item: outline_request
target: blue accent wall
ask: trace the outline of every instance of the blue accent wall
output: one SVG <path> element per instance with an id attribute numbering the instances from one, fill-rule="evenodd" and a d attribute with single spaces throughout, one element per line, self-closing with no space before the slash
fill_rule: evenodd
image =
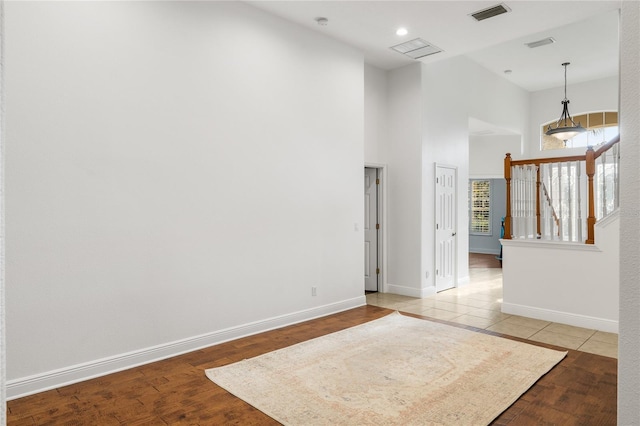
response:
<path id="1" fill-rule="evenodd" d="M 473 253 L 500 254 L 501 219 L 506 215 L 506 181 L 502 179 L 488 179 L 491 183 L 491 235 L 483 235 L 469 234 L 469 252 Z"/>

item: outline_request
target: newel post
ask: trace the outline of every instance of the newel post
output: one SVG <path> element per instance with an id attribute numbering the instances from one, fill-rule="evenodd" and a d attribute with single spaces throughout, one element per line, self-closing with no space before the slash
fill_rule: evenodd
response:
<path id="1" fill-rule="evenodd" d="M 540 190 L 541 185 L 540 172 L 540 166 L 538 163 L 536 171 L 536 221 L 537 237 L 540 238 L 541 234 L 541 213 Z"/>
<path id="2" fill-rule="evenodd" d="M 506 182 L 506 213 L 504 221 L 504 234 L 503 239 L 512 239 L 511 224 L 511 154 L 507 152 L 504 162 L 504 174 Z"/>
<path id="3" fill-rule="evenodd" d="M 588 179 L 588 185 L 587 189 L 588 193 L 588 206 L 587 229 L 587 237 L 586 244 L 595 244 L 595 237 L 594 233 L 596 221 L 594 203 L 594 181 L 593 183 L 595 172 L 595 154 L 593 148 L 589 147 L 586 153 L 586 172 Z"/>

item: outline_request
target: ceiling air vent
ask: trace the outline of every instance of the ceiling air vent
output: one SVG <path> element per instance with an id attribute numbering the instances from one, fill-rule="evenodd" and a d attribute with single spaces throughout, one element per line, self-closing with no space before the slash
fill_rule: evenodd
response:
<path id="1" fill-rule="evenodd" d="M 408 56 L 414 59 L 418 59 L 426 56 L 438 53 L 443 51 L 443 50 L 422 39 L 418 38 L 395 46 L 392 46 L 391 49 Z"/>
<path id="2" fill-rule="evenodd" d="M 529 48 L 534 48 L 550 44 L 555 43 L 556 40 L 552 37 L 549 37 L 544 39 L 536 41 L 535 42 L 525 43 Z"/>
<path id="3" fill-rule="evenodd" d="M 491 18 L 504 13 L 510 12 L 512 10 L 503 4 L 500 4 L 495 6 L 475 12 L 470 15 L 479 22 L 486 19 Z"/>

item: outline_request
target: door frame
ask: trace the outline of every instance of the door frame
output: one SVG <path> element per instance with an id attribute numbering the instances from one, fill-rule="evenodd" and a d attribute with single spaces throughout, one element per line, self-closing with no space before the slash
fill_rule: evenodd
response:
<path id="1" fill-rule="evenodd" d="M 377 255 L 380 272 L 378 279 L 378 293 L 387 293 L 387 282 L 386 278 L 387 262 L 386 263 L 387 255 L 387 230 L 387 225 L 386 221 L 387 215 L 387 201 L 386 194 L 387 168 L 386 164 L 365 162 L 364 168 L 376 169 L 378 178 L 380 181 L 378 188 L 377 200 L 378 222 L 380 225 L 380 230 L 378 233 L 378 246 Z M 363 278 L 363 294 L 364 292 L 364 276 Z M 364 222 L 364 210 L 363 212 L 363 224 Z"/>
<path id="2" fill-rule="evenodd" d="M 434 274 L 433 285 L 437 294 L 437 276 L 435 273 L 437 266 L 437 259 L 436 255 L 438 247 L 437 246 L 437 239 L 435 238 L 437 213 L 436 208 L 436 196 L 437 198 L 436 180 L 438 173 L 438 168 L 446 168 L 454 170 L 455 182 L 455 191 L 454 198 L 455 202 L 454 221 L 456 228 L 455 246 L 453 263 L 454 271 L 453 277 L 454 283 L 453 288 L 458 288 L 458 276 L 459 272 L 458 263 L 458 240 L 457 235 L 459 231 L 458 213 L 459 209 L 459 190 L 458 167 L 454 165 L 434 162 L 433 182 L 434 188 L 434 205 L 433 209 L 434 219 L 433 223 L 434 239 L 434 245 L 433 268 Z"/>

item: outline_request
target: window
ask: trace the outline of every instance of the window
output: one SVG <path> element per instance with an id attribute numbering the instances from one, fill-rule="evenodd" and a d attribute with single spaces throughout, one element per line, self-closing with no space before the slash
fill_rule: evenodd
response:
<path id="1" fill-rule="evenodd" d="M 588 130 L 567 141 L 566 147 L 571 148 L 593 146 L 599 145 L 612 139 L 619 134 L 618 121 L 618 112 L 602 111 L 600 112 L 586 113 L 571 117 L 577 125 L 579 123 Z M 542 125 L 541 130 L 541 146 L 542 150 L 546 150 L 561 149 L 565 148 L 564 142 L 552 136 L 547 136 L 545 133 L 549 124 L 555 124 L 557 120 Z"/>
<path id="2" fill-rule="evenodd" d="M 491 235 L 491 221 L 490 206 L 491 184 L 489 180 L 470 180 L 470 234 Z"/>

